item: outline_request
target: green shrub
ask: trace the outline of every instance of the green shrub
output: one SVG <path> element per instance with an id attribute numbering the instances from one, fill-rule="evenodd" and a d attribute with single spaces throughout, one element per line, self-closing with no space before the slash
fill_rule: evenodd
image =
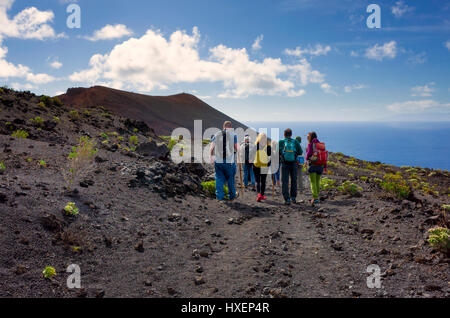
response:
<path id="1" fill-rule="evenodd" d="M 47 165 L 45 161 L 44 160 L 40 160 L 39 162 L 39 166 L 42 167 L 47 167 Z"/>
<path id="2" fill-rule="evenodd" d="M 36 126 L 41 127 L 45 126 L 44 125 L 44 121 L 41 117 L 38 116 L 36 117 L 29 120 Z"/>
<path id="3" fill-rule="evenodd" d="M 39 102 L 37 105 L 38 107 L 43 108 L 44 108 L 45 110 L 46 106 L 44 102 Z"/>
<path id="4" fill-rule="evenodd" d="M 336 168 L 338 166 L 337 163 L 330 161 L 327 163 L 328 168 Z"/>
<path id="5" fill-rule="evenodd" d="M 347 164 L 353 166 L 355 166 L 359 164 L 354 160 L 349 160 L 348 162 L 347 160 Z"/>
<path id="6" fill-rule="evenodd" d="M 344 194 L 348 194 L 352 196 L 361 196 L 361 192 L 363 191 L 362 187 L 357 186 L 356 184 L 352 183 L 349 181 L 345 181 L 342 185 L 338 187 L 338 190 Z"/>
<path id="7" fill-rule="evenodd" d="M 409 186 L 405 180 L 402 177 L 400 173 L 392 174 L 393 173 L 388 173 L 383 177 L 384 179 L 380 184 L 383 189 L 388 192 L 392 193 L 399 198 L 402 199 L 408 198 L 411 192 L 411 190 Z"/>
<path id="8" fill-rule="evenodd" d="M 109 138 L 107 134 L 102 132 L 100 135 L 100 137 L 106 140 Z"/>
<path id="9" fill-rule="evenodd" d="M 63 106 L 63 104 L 59 98 L 57 97 L 53 97 L 52 100 L 54 105 L 61 107 Z"/>
<path id="10" fill-rule="evenodd" d="M 95 146 L 95 140 L 90 139 L 90 138 L 86 136 L 80 138 L 79 141 L 78 146 L 72 147 L 72 151 L 68 157 L 69 162 L 68 165 L 68 171 L 63 170 L 64 177 L 67 183 L 69 188 L 73 182 L 89 172 L 95 163 L 94 158 L 98 151 Z"/>
<path id="11" fill-rule="evenodd" d="M 138 143 L 138 137 L 136 136 L 130 136 L 129 139 L 130 144 L 135 145 L 139 144 Z"/>
<path id="12" fill-rule="evenodd" d="M 53 120 L 55 123 L 59 123 L 60 122 L 60 118 L 56 116 L 55 117 L 54 115 Z"/>
<path id="13" fill-rule="evenodd" d="M 3 161 L 1 162 L 0 163 L 0 173 L 3 173 L 6 169 L 6 167 Z"/>
<path id="14" fill-rule="evenodd" d="M 54 267 L 49 266 L 45 267 L 45 268 L 42 273 L 44 278 L 49 279 L 56 275 L 56 271 Z"/>
<path id="15" fill-rule="evenodd" d="M 53 105 L 53 99 L 51 97 L 44 95 L 42 96 L 41 96 L 40 100 L 45 106 L 49 107 Z"/>
<path id="16" fill-rule="evenodd" d="M 178 140 L 174 139 L 170 139 L 167 146 L 168 147 L 171 152 L 173 148 L 178 142 Z"/>
<path id="17" fill-rule="evenodd" d="M 28 138 L 29 134 L 26 131 L 22 130 L 18 129 L 20 130 L 18 130 L 12 134 L 12 137 L 20 139 L 24 139 Z"/>
<path id="18" fill-rule="evenodd" d="M 66 214 L 67 215 L 76 216 L 78 214 L 79 210 L 74 202 L 70 202 L 65 206 L 64 210 Z"/>
<path id="19" fill-rule="evenodd" d="M 368 179 L 368 177 L 366 176 L 362 176 L 359 178 L 363 181 L 367 181 Z"/>
<path id="20" fill-rule="evenodd" d="M 78 120 L 80 116 L 79 117 L 79 112 L 77 110 L 73 110 L 69 112 L 69 118 L 73 120 Z"/>
<path id="21" fill-rule="evenodd" d="M 201 185 L 203 189 L 203 191 L 207 193 L 209 195 L 215 197 L 216 186 L 215 181 L 209 181 L 205 182 L 202 182 Z M 224 189 L 225 197 L 228 197 L 228 188 L 225 184 L 224 186 Z"/>
<path id="22" fill-rule="evenodd" d="M 334 186 L 337 180 L 333 180 L 326 177 L 324 177 L 320 179 L 320 188 L 323 190 L 328 190 L 336 187 Z"/>
<path id="23" fill-rule="evenodd" d="M 428 241 L 431 246 L 445 252 L 449 249 L 450 249 L 450 230 L 446 228 L 442 227 L 435 227 L 428 230 L 429 234 L 429 236 Z"/>
<path id="24" fill-rule="evenodd" d="M 450 205 L 449 204 L 445 204 L 441 206 L 443 207 L 442 208 L 446 211 L 450 212 Z"/>

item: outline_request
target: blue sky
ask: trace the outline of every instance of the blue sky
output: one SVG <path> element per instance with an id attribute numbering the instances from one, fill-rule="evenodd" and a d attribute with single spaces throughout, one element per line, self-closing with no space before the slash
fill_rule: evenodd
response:
<path id="1" fill-rule="evenodd" d="M 391 120 L 450 121 L 450 1 L 434 0 L 421 1 L 293 0 L 161 1 L 42 0 L 38 1 L 0 0 L 0 84 L 41 94 L 56 95 L 71 87 L 101 85 L 153 95 L 167 95 L 189 91 L 212 106 L 242 121 L 386 121 Z M 366 8 L 372 2 L 381 7 L 381 29 L 368 29 Z M 81 8 L 81 28 L 68 29 L 66 7 L 74 2 Z"/>

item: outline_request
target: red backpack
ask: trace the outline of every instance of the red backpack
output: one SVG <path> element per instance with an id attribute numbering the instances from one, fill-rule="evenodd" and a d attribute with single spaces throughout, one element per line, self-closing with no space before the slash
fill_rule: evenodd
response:
<path id="1" fill-rule="evenodd" d="M 311 157 L 311 162 L 313 165 L 324 166 L 327 164 L 328 154 L 328 152 L 325 147 L 325 143 L 317 142 L 318 143 L 313 143 L 313 153 Z"/>

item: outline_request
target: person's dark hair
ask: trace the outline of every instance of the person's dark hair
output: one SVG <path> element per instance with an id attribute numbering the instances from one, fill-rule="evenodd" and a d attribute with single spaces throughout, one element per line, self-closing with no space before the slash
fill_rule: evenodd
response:
<path id="1" fill-rule="evenodd" d="M 284 135 L 287 139 L 288 138 L 292 137 L 292 130 L 289 128 L 288 128 L 284 131 Z"/>
<path id="2" fill-rule="evenodd" d="M 317 136 L 316 132 L 312 131 L 314 132 L 311 132 L 309 133 L 310 137 L 310 141 L 311 141 L 316 138 L 317 138 Z"/>

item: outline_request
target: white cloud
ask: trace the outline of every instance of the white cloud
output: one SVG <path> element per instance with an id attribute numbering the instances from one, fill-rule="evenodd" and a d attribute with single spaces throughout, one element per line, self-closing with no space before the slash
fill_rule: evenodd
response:
<path id="1" fill-rule="evenodd" d="M 53 21 L 54 15 L 52 11 L 41 11 L 32 6 L 19 12 L 11 21 L 8 17 L 7 12 L 11 7 L 15 0 L 0 0 L 0 79 L 19 78 L 23 78 L 35 84 L 44 84 L 55 80 L 52 76 L 45 74 L 36 74 L 32 73 L 29 67 L 20 64 L 16 65 L 6 60 L 6 56 L 8 52 L 7 47 L 3 46 L 4 39 L 10 37 L 25 39 L 34 39 L 43 40 L 47 38 L 56 38 L 62 36 L 56 34 L 52 27 L 47 24 Z M 23 85 L 32 85 L 30 84 L 21 84 L 15 83 L 18 88 L 28 88 Z"/>
<path id="2" fill-rule="evenodd" d="M 20 64 L 16 65 L 5 60 L 8 50 L 6 47 L 2 47 L 2 39 L 0 36 L 0 79 L 19 78 L 24 78 L 28 81 L 37 84 L 43 84 L 48 83 L 54 80 L 52 76 L 45 74 L 36 74 L 32 73 L 29 67 Z"/>
<path id="3" fill-rule="evenodd" d="M 336 94 L 332 88 L 332 86 L 327 83 L 322 83 L 320 86 L 323 91 L 328 94 Z"/>
<path id="4" fill-rule="evenodd" d="M 41 40 L 49 38 L 55 38 L 65 36 L 61 34 L 58 35 L 50 25 L 54 18 L 54 13 L 51 11 L 41 11 L 34 7 L 28 7 L 17 14 L 12 20 L 8 17 L 7 12 L 11 7 L 14 1 L 15 0 L 0 0 L 0 35 L 7 37 L 12 37 L 24 39 L 36 39 Z"/>
<path id="5" fill-rule="evenodd" d="M 101 29 L 94 32 L 93 36 L 89 36 L 85 37 L 87 39 L 91 41 L 108 40 L 114 39 L 118 39 L 126 36 L 130 36 L 134 33 L 129 29 L 125 25 L 121 24 L 112 25 L 108 24 Z"/>
<path id="6" fill-rule="evenodd" d="M 55 61 L 50 62 L 50 66 L 55 69 L 60 69 L 63 65 L 62 63 L 57 60 L 53 60 Z"/>
<path id="7" fill-rule="evenodd" d="M 170 84 L 178 83 L 211 82 L 222 82 L 225 91 L 217 96 L 223 98 L 231 98 L 246 97 L 250 95 L 284 95 L 293 97 L 305 94 L 304 86 L 310 83 L 322 83 L 324 75 L 313 69 L 310 63 L 303 58 L 292 64 L 284 64 L 280 58 L 266 58 L 261 61 L 251 60 L 246 49 L 236 49 L 221 45 L 209 49 L 209 56 L 204 59 L 199 56 L 198 44 L 200 40 L 200 33 L 195 26 L 191 36 L 183 31 L 177 31 L 173 33 L 166 39 L 159 31 L 149 30 L 141 38 L 132 38 L 116 46 L 108 53 L 104 55 L 98 54 L 91 56 L 89 68 L 73 73 L 70 77 L 70 81 L 92 84 L 102 84 L 121 89 L 136 89 L 140 91 L 150 91 L 154 89 L 167 89 Z"/>
<path id="8" fill-rule="evenodd" d="M 352 50 L 350 53 L 350 56 L 354 57 L 358 57 L 359 55 L 359 53 L 355 51 Z"/>
<path id="9" fill-rule="evenodd" d="M 415 8 L 410 7 L 403 2 L 405 1 L 397 1 L 393 7 L 391 7 L 391 11 L 394 15 L 394 16 L 398 18 L 403 16 L 404 14 L 413 10 Z"/>
<path id="10" fill-rule="evenodd" d="M 413 66 L 419 65 L 420 64 L 424 64 L 427 60 L 427 55 L 425 52 L 419 53 L 417 54 L 412 52 L 410 57 L 407 59 L 407 63 Z"/>
<path id="11" fill-rule="evenodd" d="M 450 40 L 445 43 L 446 48 L 450 51 Z"/>
<path id="12" fill-rule="evenodd" d="M 344 91 L 347 93 L 351 93 L 354 90 L 358 90 L 363 89 L 368 87 L 367 85 L 361 84 L 357 84 L 353 85 L 349 85 L 344 87 Z"/>
<path id="13" fill-rule="evenodd" d="M 375 44 L 374 46 L 366 49 L 366 51 L 365 56 L 370 59 L 375 59 L 373 60 L 381 61 L 385 58 L 389 58 L 392 59 L 396 57 L 397 53 L 397 45 L 396 41 L 391 41 L 381 45 Z"/>
<path id="14" fill-rule="evenodd" d="M 427 111 L 446 112 L 450 112 L 450 103 L 440 103 L 434 100 L 422 100 L 418 101 L 408 101 L 396 103 L 392 104 L 387 107 L 390 111 L 398 113 L 421 113 Z"/>
<path id="15" fill-rule="evenodd" d="M 316 56 L 323 55 L 327 55 L 328 52 L 332 50 L 330 46 L 323 46 L 320 44 L 318 44 L 314 47 L 308 46 L 308 48 L 303 49 L 299 46 L 294 49 L 295 50 L 289 49 L 285 49 L 285 54 L 293 56 L 301 57 L 307 55 Z"/>
<path id="16" fill-rule="evenodd" d="M 257 37 L 252 45 L 252 50 L 257 51 L 261 49 L 261 43 L 264 37 L 265 36 L 261 35 Z"/>
<path id="17" fill-rule="evenodd" d="M 435 90 L 435 89 L 433 86 L 436 84 L 433 82 L 430 83 L 423 86 L 416 86 L 410 89 L 412 93 L 411 96 L 430 97 Z"/>
<path id="18" fill-rule="evenodd" d="M 28 90 L 35 89 L 36 87 L 30 83 L 19 83 L 15 82 L 11 84 L 11 88 L 13 88 L 15 90 Z"/>

